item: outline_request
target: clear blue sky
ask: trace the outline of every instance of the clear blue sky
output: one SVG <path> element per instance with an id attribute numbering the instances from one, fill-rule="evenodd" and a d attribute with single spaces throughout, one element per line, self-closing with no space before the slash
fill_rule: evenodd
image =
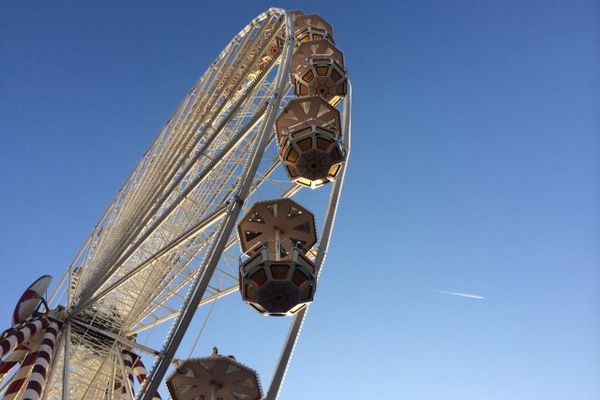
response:
<path id="1" fill-rule="evenodd" d="M 60 274 L 154 136 L 188 90 L 232 36 L 253 17 L 272 5 L 320 13 L 334 25 L 336 39 L 345 54 L 354 85 L 353 152 L 334 239 L 315 305 L 311 310 L 284 388 L 283 399 L 354 399 L 469 400 L 524 399 L 591 400 L 600 398 L 600 75 L 600 4 L 596 1 L 472 1 L 325 2 L 271 3 L 243 1 L 169 2 L 1 2 L 0 11 L 0 265 L 4 278 L 0 282 L 0 325 L 8 326 L 13 306 L 21 290 L 42 273 Z M 457 297 L 437 292 L 443 290 L 478 294 L 486 299 Z M 250 365 L 261 361 L 244 359 Z"/>

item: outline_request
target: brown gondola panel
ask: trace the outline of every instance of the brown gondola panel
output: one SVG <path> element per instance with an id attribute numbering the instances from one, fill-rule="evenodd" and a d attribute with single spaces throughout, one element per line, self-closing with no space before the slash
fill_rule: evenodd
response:
<path id="1" fill-rule="evenodd" d="M 287 198 L 255 203 L 242 219 L 238 226 L 238 232 L 242 249 L 244 253 L 240 263 L 239 274 L 240 290 L 242 299 L 264 315 L 284 316 L 294 314 L 313 300 L 316 287 L 316 268 L 307 254 L 317 241 L 314 215 L 309 211 L 292 200 Z"/>
<path id="2" fill-rule="evenodd" d="M 347 91 L 347 74 L 344 65 L 344 60 L 342 52 L 336 48 L 334 44 L 327 40 L 317 40 L 302 43 L 296 48 L 293 55 L 290 69 L 291 77 L 293 83 L 296 96 L 319 95 L 323 97 L 328 101 L 332 101 L 337 97 L 346 95 Z"/>
<path id="3" fill-rule="evenodd" d="M 234 399 L 257 400 L 262 399 L 262 392 L 257 373 L 250 368 L 236 361 L 234 357 L 220 355 L 215 347 L 212 356 L 185 360 L 179 365 L 174 373 L 165 381 L 170 395 L 173 400 L 221 399 Z"/>
<path id="4" fill-rule="evenodd" d="M 287 316 L 292 315 L 303 308 L 313 300 L 316 288 L 316 269 L 312 261 L 298 248 L 284 241 L 283 243 L 272 242 L 264 244 L 260 251 L 249 258 L 240 265 L 240 289 L 243 300 L 264 315 L 277 316 Z M 281 252 L 281 257 L 272 256 Z"/>
<path id="5" fill-rule="evenodd" d="M 333 30 L 331 25 L 321 17 L 315 14 L 311 14 L 307 15 L 297 15 L 294 21 L 295 29 L 295 39 L 297 45 L 310 41 L 327 40 L 331 41 L 333 44 Z"/>
<path id="6" fill-rule="evenodd" d="M 340 117 L 339 111 L 320 96 L 308 96 L 291 100 L 280 114 L 276 122 L 276 129 L 280 150 L 280 158 L 289 178 L 300 185 L 316 188 L 324 184 L 335 180 L 346 157 L 346 153 L 341 140 Z"/>

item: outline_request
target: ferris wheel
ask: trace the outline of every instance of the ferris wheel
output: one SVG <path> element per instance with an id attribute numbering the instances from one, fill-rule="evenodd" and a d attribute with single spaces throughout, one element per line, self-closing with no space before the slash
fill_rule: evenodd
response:
<path id="1" fill-rule="evenodd" d="M 276 399 L 309 306 L 313 300 L 330 239 L 350 151 L 351 89 L 341 50 L 335 44 L 331 25 L 318 15 L 272 8 L 255 18 L 234 37 L 190 91 L 152 143 L 87 238 L 60 279 L 51 287 L 51 276 L 40 277 L 24 293 L 16 306 L 11 327 L 0 335 L 0 391 L 4 399 L 158 400 L 163 382 L 172 398 L 179 400 L 227 400 Z M 231 356 L 222 356 L 215 347 L 213 353 L 199 358 L 178 358 L 177 352 L 197 310 L 235 292 L 249 305 L 247 312 L 290 318 L 290 324 L 270 383 L 263 394 L 256 372 Z M 170 326 L 156 347 L 139 338 L 160 326 Z M 316 197 L 314 208 L 301 204 L 293 197 L 305 191 L 329 194 Z"/>

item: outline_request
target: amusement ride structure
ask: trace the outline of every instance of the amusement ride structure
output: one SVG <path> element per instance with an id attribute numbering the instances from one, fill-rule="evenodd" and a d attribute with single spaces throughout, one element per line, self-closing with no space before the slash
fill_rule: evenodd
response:
<path id="1" fill-rule="evenodd" d="M 331 25 L 318 15 L 271 9 L 256 18 L 233 38 L 183 100 L 110 204 L 58 282 L 50 291 L 52 277 L 45 275 L 34 282 L 18 301 L 10 328 L 0 335 L 0 392 L 4 399 L 141 400 L 159 399 L 162 382 L 175 400 L 276 400 L 309 304 L 313 301 L 332 231 L 350 149 L 351 89 L 342 53 L 336 46 Z M 290 326 L 269 386 L 263 394 L 257 373 L 231 356 L 220 355 L 216 347 L 208 357 L 176 359 L 177 351 L 198 308 L 237 291 L 249 306 L 247 311 L 290 318 Z M 308 190 L 312 193 L 328 191 L 314 213 L 291 198 Z M 162 344 L 154 348 L 138 338 L 164 324 L 171 324 Z"/>

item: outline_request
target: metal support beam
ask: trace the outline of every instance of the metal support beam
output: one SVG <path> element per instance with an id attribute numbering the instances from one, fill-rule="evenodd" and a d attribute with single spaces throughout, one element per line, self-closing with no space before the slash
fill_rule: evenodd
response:
<path id="1" fill-rule="evenodd" d="M 260 120 L 260 118 L 263 114 L 264 110 L 260 110 L 255 118 L 231 140 L 225 148 L 221 152 L 218 157 L 214 158 L 203 170 L 201 174 L 194 179 L 178 197 L 157 220 L 151 228 L 147 230 L 144 234 L 111 268 L 101 280 L 96 284 L 94 292 L 110 279 L 111 276 L 133 255 L 136 250 L 140 248 L 148 237 L 158 229 L 161 225 L 177 208 L 178 204 L 182 202 L 208 175 L 210 171 L 216 167 L 254 127 Z M 87 300 L 82 299 L 79 304 L 72 313 L 74 315 L 81 312 L 91 304 L 90 298 L 95 296 L 92 294 Z M 199 154 L 203 154 L 208 146 L 207 143 Z"/>
<path id="2" fill-rule="evenodd" d="M 78 325 L 90 330 L 101 334 L 113 339 L 117 342 L 125 345 L 132 348 L 137 348 L 146 353 L 155 357 L 159 357 L 162 353 L 158 351 L 149 347 L 128 339 L 121 336 L 105 330 L 98 328 L 76 318 L 71 318 L 70 321 Z"/>
<path id="3" fill-rule="evenodd" d="M 194 183 L 176 200 L 173 206 L 168 209 L 142 237 L 133 247 L 119 257 L 104 276 L 94 283 L 90 289 L 91 297 L 133 253 L 156 228 L 170 215 L 177 203 L 183 199 L 198 184 L 206 177 L 204 175 L 200 180 L 196 179 Z M 243 97 L 235 106 L 233 110 L 221 121 L 216 129 L 209 137 L 198 154 L 188 166 L 182 176 L 186 175 L 199 158 L 205 155 L 206 151 L 235 114 L 235 111 L 242 107 L 254 91 L 261 81 L 265 79 L 274 64 L 274 62 L 268 70 L 264 72 L 262 78 L 257 80 L 250 85 Z M 138 230 L 148 222 L 153 214 L 165 201 L 179 184 L 179 179 L 171 184 L 166 193 L 151 209 L 144 218 L 143 223 L 139 225 L 134 238 L 140 231 Z M 259 120 L 265 110 L 259 110 L 249 125 L 243 131 L 247 134 Z M 234 139 L 231 148 L 227 151 L 224 150 L 213 162 L 218 162 L 223 159 L 239 140 L 245 136 L 245 134 L 238 138 Z M 225 106 L 225 102 L 212 117 L 206 126 L 210 128 Z M 217 98 L 216 96 L 208 109 L 212 109 L 214 104 L 225 89 L 226 83 Z M 245 68 L 249 71 L 259 59 L 255 59 L 251 64 Z M 195 145 L 189 146 L 188 153 L 182 162 L 188 157 Z M 242 79 L 235 84 L 233 89 L 237 89 L 241 85 Z M 204 171 L 208 171 L 215 167 L 212 162 Z M 259 33 L 266 29 L 267 23 L 261 29 Z M 271 39 L 276 35 L 278 31 L 272 33 Z M 82 298 L 82 303 L 87 302 L 87 298 Z M 227 83 L 231 80 L 233 76 L 229 76 Z M 171 173 L 174 175 L 177 168 Z M 248 41 L 248 36 L 243 39 Z"/>
<path id="4" fill-rule="evenodd" d="M 350 153 L 351 129 L 351 88 L 350 81 L 348 81 L 348 93 L 344 100 L 343 121 L 343 127 L 344 141 L 347 148 L 347 158 L 338 177 L 335 182 L 331 191 L 328 204 L 326 218 L 322 231 L 315 263 L 319 276 L 322 270 L 322 265 L 326 255 L 333 228 L 338 203 L 343 185 L 344 177 Z M 285 342 L 283 347 L 265 400 L 275 400 L 277 399 L 299 335 L 309 307 L 307 306 L 296 314 L 291 325 Z"/>
<path id="5" fill-rule="evenodd" d="M 68 320 L 65 322 L 63 338 L 64 342 L 64 356 L 62 376 L 63 385 L 62 388 L 62 400 L 69 400 L 69 380 L 70 370 L 71 340 L 71 321 Z"/>
<path id="6" fill-rule="evenodd" d="M 181 313 L 180 309 L 166 314 L 166 315 L 148 323 L 140 326 L 135 329 L 129 331 L 126 335 L 133 335 L 173 319 L 178 317 Z M 198 308 L 213 301 L 221 298 L 238 291 L 238 285 L 234 285 L 234 286 L 224 289 L 214 294 L 207 296 L 202 299 L 198 305 Z"/>
<path id="7" fill-rule="evenodd" d="M 113 362 L 112 365 L 112 372 L 110 376 L 108 390 L 106 390 L 107 398 L 106 400 L 113 400 L 114 394 L 115 380 L 117 364 Z"/>
<path id="8" fill-rule="evenodd" d="M 131 335 L 136 334 L 173 319 L 179 316 L 181 312 L 179 309 L 168 313 L 164 316 L 146 324 L 140 326 L 127 332 L 127 335 Z M 239 290 L 237 285 L 222 290 L 212 295 L 204 297 L 198 305 L 198 308 L 215 300 L 235 292 Z M 297 184 L 293 184 L 280 196 L 283 198 L 293 197 L 298 191 L 302 189 L 302 186 Z M 226 250 L 235 244 L 238 240 L 237 238 L 233 238 L 226 244 L 225 249 Z M 278 163 L 274 164 L 278 166 Z"/>
<path id="9" fill-rule="evenodd" d="M 153 263 L 169 253 L 187 241 L 194 238 L 223 217 L 226 214 L 227 206 L 222 206 L 216 210 L 197 224 L 176 238 L 170 243 L 119 279 L 103 290 L 95 296 L 74 310 L 73 315 L 90 305 L 95 303 L 102 298 L 110 293 L 138 273 L 142 271 Z"/>
<path id="10" fill-rule="evenodd" d="M 90 243 L 92 238 L 92 234 L 90 234 L 83 243 L 69 264 L 68 268 L 64 272 L 59 281 L 51 293 L 47 301 L 48 304 L 51 308 L 59 294 L 61 289 L 66 281 L 67 285 L 66 292 L 67 290 L 67 305 L 70 305 L 70 288 L 72 275 L 72 271 L 75 264 L 83 252 Z"/>
<path id="11" fill-rule="evenodd" d="M 250 192 L 253 180 L 261 160 L 273 127 L 276 114 L 280 107 L 283 92 L 287 85 L 286 80 L 294 48 L 293 22 L 285 12 L 286 32 L 286 42 L 283 50 L 282 63 L 279 67 L 276 79 L 276 88 L 272 98 L 269 103 L 265 118 L 256 139 L 256 143 L 251 155 L 250 160 L 245 169 L 235 201 L 230 203 L 230 209 L 225 221 L 224 221 L 207 257 L 204 267 L 194 283 L 180 315 L 173 327 L 163 350 L 163 356 L 158 359 L 138 397 L 139 400 L 151 400 L 153 395 L 157 390 L 180 343 L 206 290 L 229 237 L 235 225 L 244 201 Z"/>
<path id="12" fill-rule="evenodd" d="M 128 394 L 130 399 L 133 400 L 135 397 L 133 390 L 132 383 L 129 378 L 126 367 L 124 362 L 122 349 L 118 345 L 115 351 L 117 359 L 119 363 L 122 372 L 123 382 L 122 384 L 125 386 L 127 394 Z"/>

